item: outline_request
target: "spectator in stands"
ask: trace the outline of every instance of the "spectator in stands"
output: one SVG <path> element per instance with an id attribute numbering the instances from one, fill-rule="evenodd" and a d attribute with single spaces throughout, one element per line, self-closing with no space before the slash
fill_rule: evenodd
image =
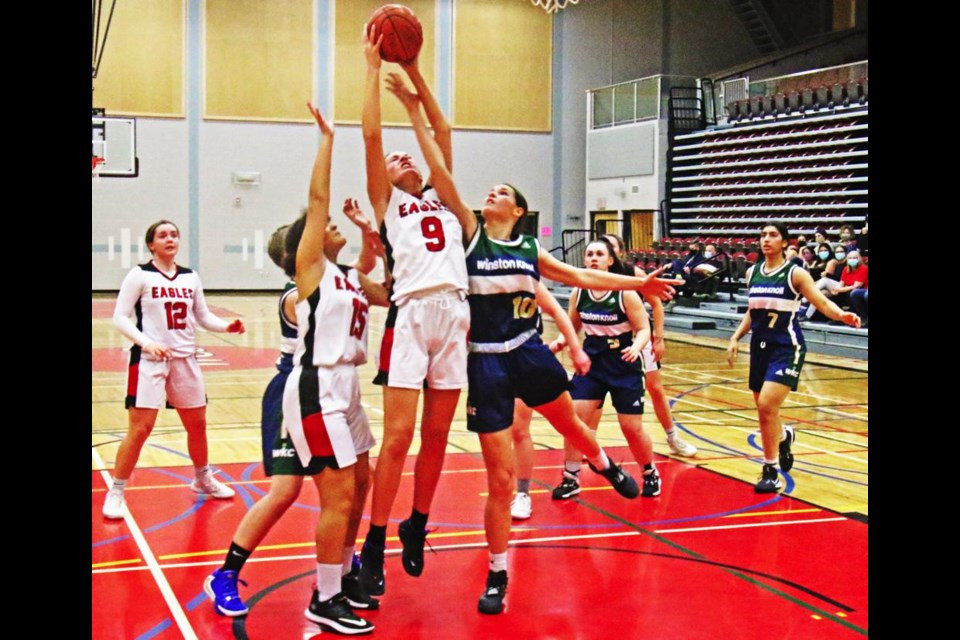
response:
<path id="1" fill-rule="evenodd" d="M 850 293 L 851 306 L 855 313 L 860 316 L 862 320 L 861 324 L 861 328 L 866 328 L 868 320 L 868 288 L 865 286 L 852 290 Z"/>
<path id="2" fill-rule="evenodd" d="M 858 244 L 857 248 L 861 254 L 862 257 L 866 258 L 868 254 L 868 226 L 866 222 L 860 232 L 858 240 Z"/>
<path id="3" fill-rule="evenodd" d="M 819 244 L 828 242 L 826 229 L 824 227 L 820 227 L 816 229 L 814 236 L 814 240 L 819 246 Z"/>
<path id="4" fill-rule="evenodd" d="M 858 289 L 868 289 L 868 267 L 861 260 L 860 253 L 855 249 L 846 254 L 846 265 L 843 269 L 840 276 L 841 286 L 834 289 L 829 293 L 825 291 L 825 295 L 832 296 L 833 301 L 839 306 L 844 307 L 851 305 L 851 292 Z"/>
<path id="5" fill-rule="evenodd" d="M 812 274 L 812 271 L 817 261 L 817 257 L 814 252 L 809 246 L 801 245 L 799 253 L 800 265 L 805 269 Z"/>
<path id="6" fill-rule="evenodd" d="M 702 261 L 694 266 L 687 280 L 687 285 L 695 297 L 701 295 L 708 298 L 716 297 L 719 284 L 726 266 L 726 255 L 718 251 L 716 244 L 705 244 L 702 256 Z"/>
<path id="7" fill-rule="evenodd" d="M 688 246 L 688 254 L 676 260 L 672 261 L 670 268 L 672 273 L 684 280 L 684 285 L 675 285 L 678 296 L 689 296 L 693 294 L 689 287 L 691 278 L 695 268 L 705 260 L 703 256 L 701 245 L 698 240 L 692 240 Z"/>
<path id="8" fill-rule="evenodd" d="M 844 246 L 845 251 L 848 253 L 851 251 L 858 249 L 857 242 L 858 242 L 852 226 L 847 224 L 840 227 L 840 239 Z"/>
<path id="9" fill-rule="evenodd" d="M 814 269 L 821 268 L 819 278 L 811 271 L 812 277 L 817 278 L 815 284 L 816 288 L 829 296 L 835 290 L 841 286 L 840 278 L 845 265 L 846 253 L 842 245 L 837 245 L 833 250 L 827 242 L 818 244 L 818 262 Z M 807 319 L 826 319 L 822 315 L 815 317 L 817 310 L 813 305 L 809 305 L 806 312 Z"/>
<path id="10" fill-rule="evenodd" d="M 786 261 L 795 263 L 798 266 L 803 266 L 802 261 L 800 257 L 798 247 L 791 245 L 787 247 L 784 255 Z"/>
<path id="11" fill-rule="evenodd" d="M 801 248 L 808 245 L 809 243 L 805 235 L 802 234 L 797 237 L 797 247 Z"/>

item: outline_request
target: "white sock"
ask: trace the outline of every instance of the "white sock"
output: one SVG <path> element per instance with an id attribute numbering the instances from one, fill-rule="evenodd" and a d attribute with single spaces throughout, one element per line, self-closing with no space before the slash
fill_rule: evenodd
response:
<path id="1" fill-rule="evenodd" d="M 113 480 L 111 489 L 123 493 L 127 484 L 128 480 L 122 480 L 115 478 Z"/>
<path id="2" fill-rule="evenodd" d="M 590 463 L 599 470 L 607 470 L 610 466 L 610 462 L 608 457 L 602 448 L 598 457 L 589 459 Z"/>
<path id="3" fill-rule="evenodd" d="M 202 478 L 211 471 L 209 464 L 199 468 L 195 468 L 195 475 L 198 480 Z"/>
<path id="4" fill-rule="evenodd" d="M 341 569 L 341 576 L 345 576 L 351 571 L 354 554 L 354 546 L 345 546 L 343 550 Z"/>
<path id="5" fill-rule="evenodd" d="M 564 470 L 568 473 L 575 476 L 579 474 L 580 470 L 580 460 L 578 459 L 573 461 L 567 460 L 564 463 Z"/>
<path id="6" fill-rule="evenodd" d="M 676 432 L 674 427 L 669 428 L 671 429 L 665 430 L 665 433 L 668 440 L 674 438 Z"/>
<path id="7" fill-rule="evenodd" d="M 769 465 L 778 466 L 779 462 L 778 459 L 768 460 L 769 459 L 764 459 L 764 463 L 765 465 Z"/>
<path id="8" fill-rule="evenodd" d="M 489 570 L 495 572 L 507 570 L 507 551 L 497 554 L 489 553 Z"/>
<path id="9" fill-rule="evenodd" d="M 328 600 L 341 592 L 341 564 L 326 564 L 316 563 L 317 586 L 319 594 L 318 598 L 321 603 Z"/>

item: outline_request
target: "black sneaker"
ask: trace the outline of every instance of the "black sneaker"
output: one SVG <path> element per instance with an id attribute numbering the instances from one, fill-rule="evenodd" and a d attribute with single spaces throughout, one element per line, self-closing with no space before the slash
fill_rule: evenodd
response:
<path id="1" fill-rule="evenodd" d="M 659 472 L 654 468 L 649 474 L 644 474 L 643 478 L 642 497 L 653 497 L 658 496 L 661 492 L 661 486 Z"/>
<path id="2" fill-rule="evenodd" d="M 565 471 L 563 471 L 561 484 L 552 490 L 552 499 L 557 500 L 569 499 L 579 494 L 581 490 L 578 480 L 578 476 Z"/>
<path id="3" fill-rule="evenodd" d="M 607 479 L 614 488 L 620 495 L 629 499 L 634 499 L 641 493 L 637 483 L 633 477 L 619 466 L 611 461 L 608 469 L 600 470 L 588 462 L 591 470 Z"/>
<path id="4" fill-rule="evenodd" d="M 351 635 L 366 634 L 374 630 L 373 624 L 355 615 L 348 602 L 342 593 L 336 595 L 328 600 L 319 602 L 318 590 L 314 589 L 310 603 L 304 613 L 307 618 L 325 628 L 339 633 Z"/>
<path id="5" fill-rule="evenodd" d="M 346 598 L 350 606 L 355 609 L 375 610 L 380 608 L 380 601 L 368 595 L 363 586 L 360 580 L 358 569 L 352 569 L 350 573 L 342 577 L 341 582 L 341 589 L 342 593 Z"/>
<path id="6" fill-rule="evenodd" d="M 504 599 L 507 588 L 507 572 L 504 570 L 499 572 L 488 571 L 485 591 L 479 600 L 478 607 L 478 612 L 486 614 L 498 614 L 502 612 L 504 608 Z"/>
<path id="7" fill-rule="evenodd" d="M 779 477 L 777 468 L 771 464 L 764 464 L 761 477 L 755 486 L 755 493 L 775 493 L 782 488 L 782 483 Z"/>
<path id="8" fill-rule="evenodd" d="M 400 521 L 398 528 L 398 535 L 402 545 L 402 565 L 407 574 L 416 577 L 421 576 L 424 565 L 424 546 L 428 530 L 415 531 L 410 519 Z"/>
<path id="9" fill-rule="evenodd" d="M 360 583 L 367 594 L 376 596 L 385 594 L 384 546 L 373 545 L 369 542 L 365 541 L 361 549 L 360 558 L 361 565 L 359 573 Z"/>
<path id="10" fill-rule="evenodd" d="M 785 435 L 779 444 L 779 463 L 780 467 L 784 472 L 788 472 L 792 469 L 794 461 L 794 457 L 791 451 L 791 447 L 796 438 L 793 426 L 784 426 Z"/>

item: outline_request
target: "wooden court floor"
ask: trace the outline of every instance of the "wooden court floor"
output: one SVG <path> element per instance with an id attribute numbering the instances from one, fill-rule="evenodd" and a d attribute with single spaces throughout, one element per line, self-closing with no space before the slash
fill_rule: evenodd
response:
<path id="1" fill-rule="evenodd" d="M 488 618 L 475 613 L 487 566 L 481 523 L 486 480 L 476 436 L 467 432 L 462 405 L 452 428 L 445 470 L 429 520 L 435 554 L 427 553 L 425 574 L 414 580 L 399 565 L 395 523 L 388 527 L 387 591 L 381 610 L 369 614 L 377 637 L 678 638 L 840 638 L 867 635 L 868 400 L 866 363 L 811 356 L 803 369 L 799 390 L 789 395 L 782 416 L 797 429 L 796 463 L 780 496 L 758 495 L 751 490 L 759 472 L 760 441 L 752 396 L 746 386 L 748 355 L 729 369 L 721 341 L 670 334 L 662 372 L 679 429 L 700 451 L 694 459 L 672 457 L 649 403 L 645 423 L 654 441 L 664 489 L 659 498 L 625 501 L 585 470 L 584 492 L 574 501 L 553 502 L 548 493 L 560 477 L 562 441 L 545 421 L 535 417 L 531 428 L 538 452 L 533 484 L 534 516 L 515 525 L 506 613 Z M 241 515 L 267 490 L 260 465 L 259 404 L 264 387 L 273 374 L 279 336 L 274 295 L 208 295 L 210 304 L 221 316 L 242 316 L 248 328 L 245 335 L 199 334 L 208 398 L 210 460 L 239 494 L 234 500 L 206 502 L 187 489 L 191 474 L 184 433 L 174 411 L 162 411 L 127 491 L 131 519 L 120 522 L 103 521 L 100 508 L 116 449 L 127 427 L 123 403 L 126 342 L 109 322 L 114 299 L 94 297 L 92 304 L 92 631 L 95 638 L 309 638 L 320 630 L 302 616 L 312 585 L 312 531 L 318 509 L 314 490 L 307 484 L 297 504 L 272 531 L 244 569 L 242 595 L 253 606 L 247 619 L 232 620 L 216 615 L 202 591 L 202 579 L 220 563 Z M 381 438 L 383 409 L 372 360 L 360 370 L 364 400 L 375 436 Z M 612 412 L 605 413 L 599 429 L 601 444 L 638 475 Z M 395 507 L 393 523 L 409 514 L 411 479 L 406 475 Z M 384 313 L 376 309 L 371 324 L 371 354 L 377 350 Z"/>

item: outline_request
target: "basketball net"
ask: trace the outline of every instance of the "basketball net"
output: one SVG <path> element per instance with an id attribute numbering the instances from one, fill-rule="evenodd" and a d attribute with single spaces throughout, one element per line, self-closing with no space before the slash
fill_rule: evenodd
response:
<path id="1" fill-rule="evenodd" d="M 100 178 L 100 172 L 105 162 L 105 158 L 102 157 L 92 156 L 92 179 L 99 182 Z"/>
<path id="2" fill-rule="evenodd" d="M 533 5 L 542 7 L 547 13 L 555 13 L 564 8 L 569 4 L 576 5 L 580 0 L 531 0 Z"/>

